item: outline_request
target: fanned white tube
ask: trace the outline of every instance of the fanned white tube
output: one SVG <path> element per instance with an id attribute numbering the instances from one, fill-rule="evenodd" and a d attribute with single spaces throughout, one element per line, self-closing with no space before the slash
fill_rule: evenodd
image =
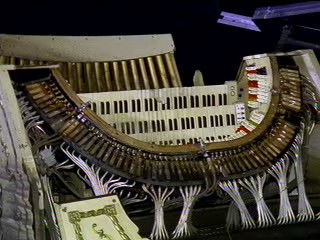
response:
<path id="1" fill-rule="evenodd" d="M 315 219 L 315 216 L 308 199 L 306 193 L 304 181 L 303 167 L 302 156 L 301 158 L 302 150 L 303 138 L 302 134 L 298 133 L 296 137 L 295 141 L 292 145 L 289 152 L 288 153 L 291 157 L 295 165 L 296 177 L 298 188 L 299 199 L 298 202 L 298 212 L 297 219 L 298 217 L 298 222 L 311 221 Z"/>
<path id="2" fill-rule="evenodd" d="M 60 229 L 58 223 L 58 221 L 56 217 L 56 213 L 54 207 L 54 200 L 52 194 L 51 187 L 50 185 L 48 176 L 45 175 L 41 177 L 41 178 L 45 192 L 44 192 L 47 198 L 49 206 L 50 212 L 49 214 L 48 212 L 48 216 L 51 217 L 53 225 L 54 225 L 53 234 L 54 235 L 50 237 L 54 240 L 61 240 L 61 234 Z"/>
<path id="3" fill-rule="evenodd" d="M 201 190 L 201 186 L 197 186 L 191 186 L 179 187 L 180 192 L 183 198 L 184 203 L 181 215 L 178 224 L 175 229 L 173 233 L 173 239 L 175 239 L 185 237 L 189 237 L 197 231 L 197 230 L 192 224 L 191 218 L 192 216 L 193 207 Z"/>
<path id="4" fill-rule="evenodd" d="M 304 85 L 305 87 L 303 91 L 302 92 L 303 99 L 304 103 L 309 104 L 318 112 L 319 112 L 319 101 L 317 97 L 316 92 L 317 91 L 315 86 L 314 85 L 310 80 L 306 79 L 305 78 Z"/>
<path id="5" fill-rule="evenodd" d="M 119 194 L 119 196 L 121 199 L 122 205 L 125 206 L 127 205 L 136 203 L 146 201 L 148 197 L 147 196 L 146 194 L 141 196 L 141 194 L 137 193 L 132 196 L 132 192 L 128 191 L 126 195 L 125 195 L 123 190 L 121 190 Z"/>
<path id="6" fill-rule="evenodd" d="M 263 197 L 263 188 L 266 178 L 266 174 L 265 172 L 261 175 L 263 176 L 258 175 L 254 177 L 252 176 L 248 178 L 244 178 L 243 180 L 239 179 L 239 184 L 240 184 L 248 190 L 253 196 L 255 200 L 257 205 L 258 219 L 258 227 L 268 227 L 274 225 L 276 221 L 266 204 Z"/>
<path id="7" fill-rule="evenodd" d="M 163 209 L 165 202 L 168 198 L 173 192 L 174 188 L 169 189 L 168 187 L 162 187 L 158 186 L 157 190 L 156 187 L 152 185 L 148 188 L 146 185 L 142 185 L 143 190 L 150 195 L 154 202 L 155 210 L 154 223 L 152 231 L 150 237 L 153 240 L 164 240 L 169 239 L 169 235 L 166 229 L 164 221 L 164 211 Z"/>
<path id="8" fill-rule="evenodd" d="M 127 187 L 133 187 L 136 183 L 129 184 L 129 180 L 124 180 L 120 177 L 118 177 L 113 174 L 109 174 L 109 172 L 105 172 L 100 178 L 100 172 L 101 168 L 96 168 L 95 165 L 89 166 L 87 162 L 83 159 L 81 155 L 77 156 L 75 155 L 75 151 L 70 152 L 70 148 L 66 143 L 62 143 L 60 147 L 63 152 L 85 173 L 85 177 L 82 177 L 78 170 L 77 172 L 80 177 L 91 187 L 95 195 L 97 196 L 114 193 L 116 189 Z"/>
<path id="9" fill-rule="evenodd" d="M 227 180 L 229 181 L 219 182 L 219 184 L 220 188 L 230 195 L 240 212 L 241 221 L 242 229 L 251 229 L 255 227 L 256 225 L 247 208 L 240 194 L 238 184 L 236 180 L 231 180 L 233 181 Z"/>
<path id="10" fill-rule="evenodd" d="M 75 156 L 74 151 L 71 153 L 69 150 L 70 147 L 65 143 L 63 143 L 60 145 L 60 149 L 85 173 L 88 178 L 89 181 L 95 195 L 97 196 L 101 195 L 106 194 L 104 187 L 99 180 L 99 179 L 96 173 L 86 164 L 84 160 L 80 157 Z"/>
<path id="11" fill-rule="evenodd" d="M 301 143 L 308 145 L 310 136 L 312 133 L 316 124 L 317 119 L 319 119 L 320 107 L 319 101 L 316 94 L 315 95 L 316 89 L 314 85 L 309 79 L 305 79 L 304 83 L 305 87 L 305 89 L 303 92 L 303 97 L 305 105 L 306 110 L 304 112 L 304 121 L 306 129 L 306 139 Z M 320 213 L 319 213 L 315 215 L 316 220 L 320 220 Z M 315 110 L 317 114 L 312 114 L 311 107 Z"/>
<path id="12" fill-rule="evenodd" d="M 292 209 L 291 204 L 289 200 L 287 180 L 287 176 L 289 165 L 289 160 L 287 155 L 285 155 L 283 159 L 282 159 L 274 165 L 269 169 L 268 168 L 268 173 L 274 177 L 277 181 L 279 189 L 280 197 L 280 203 L 279 212 L 277 220 L 278 220 L 278 224 L 286 224 L 290 223 L 290 224 L 295 222 L 295 216 Z"/>
<path id="13" fill-rule="evenodd" d="M 226 227 L 228 230 L 239 229 L 240 227 L 241 222 L 240 215 L 238 208 L 235 202 L 233 201 L 232 201 L 229 206 L 227 216 L 226 223 Z"/>

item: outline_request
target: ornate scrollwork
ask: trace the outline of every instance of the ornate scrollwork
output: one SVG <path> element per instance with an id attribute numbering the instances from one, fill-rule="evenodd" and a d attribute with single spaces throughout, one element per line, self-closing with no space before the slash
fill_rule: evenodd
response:
<path id="1" fill-rule="evenodd" d="M 82 235 L 82 231 L 80 226 L 81 216 L 80 212 L 78 211 L 73 211 L 68 213 L 69 221 L 69 222 L 73 224 L 73 225 L 77 240 L 84 240 L 83 236 Z"/>
<path id="2" fill-rule="evenodd" d="M 93 225 L 92 223 L 92 228 L 94 233 L 98 234 L 100 239 L 112 240 L 111 236 L 110 238 L 107 234 L 105 234 L 103 229 L 98 230 L 94 229 L 98 226 L 97 225 L 95 222 Z"/>
<path id="3" fill-rule="evenodd" d="M 83 236 L 80 224 L 81 219 L 105 215 L 109 217 L 115 229 L 119 234 L 122 240 L 130 240 L 129 236 L 126 234 L 117 217 L 116 218 L 117 213 L 115 205 L 107 205 L 102 208 L 103 209 L 92 210 L 85 212 L 73 211 L 68 213 L 69 222 L 73 224 L 75 233 L 77 238 L 77 240 L 85 240 Z M 97 225 L 95 222 L 92 226 L 94 233 L 98 234 L 101 240 L 102 239 L 112 240 L 109 236 L 104 233 L 103 229 L 98 230 L 94 229 L 98 226 Z"/>

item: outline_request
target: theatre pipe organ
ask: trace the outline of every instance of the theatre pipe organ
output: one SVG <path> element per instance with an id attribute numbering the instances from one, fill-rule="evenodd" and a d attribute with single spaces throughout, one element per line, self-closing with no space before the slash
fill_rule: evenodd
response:
<path id="1" fill-rule="evenodd" d="M 260 228 L 303 221 L 313 221 L 318 217 L 309 202 L 304 183 L 303 150 L 318 121 L 318 110 L 319 66 L 312 51 L 299 51 L 287 53 L 252 55 L 244 58 L 235 81 L 227 81 L 224 85 L 183 87 L 174 58 L 174 46 L 171 35 L 112 37 L 55 37 L 2 35 L 0 39 L 2 72 L 8 84 L 12 82 L 21 116 L 30 140 L 29 144 L 38 172 L 43 194 L 45 216 L 41 216 L 38 201 L 33 201 L 36 239 L 44 235 L 45 222 L 52 239 L 90 239 L 93 235 L 108 239 L 141 239 L 135 226 L 123 211 L 154 204 L 154 225 L 150 232 L 150 239 L 182 239 L 197 235 L 198 231 L 193 225 L 191 218 L 194 205 L 201 204 L 201 198 L 217 198 L 217 192 L 228 198 L 230 206 L 226 226 L 230 229 L 245 229 Z M 279 186 L 279 213 L 272 212 L 264 199 L 264 187 L 272 182 Z M 175 201 L 182 209 L 180 218 L 174 230 L 168 231 L 164 219 L 166 206 Z M 299 202 L 298 213 L 290 206 L 288 185 L 289 173 L 294 173 Z M 257 212 L 253 213 L 247 208 L 243 193 L 249 194 L 256 203 Z M 95 197 L 97 208 L 85 208 L 87 197 Z M 107 217 L 111 230 L 101 224 L 100 214 Z M 56 178 L 64 184 L 64 191 L 59 190 Z M 99 219 L 100 223 L 86 222 L 89 218 Z M 71 185 L 64 181 L 64 177 L 71 179 Z M 78 210 L 76 202 L 68 205 L 68 200 L 78 201 Z M 103 195 L 118 195 L 112 199 Z M 2 88 L 0 92 L 7 92 L 8 88 Z"/>

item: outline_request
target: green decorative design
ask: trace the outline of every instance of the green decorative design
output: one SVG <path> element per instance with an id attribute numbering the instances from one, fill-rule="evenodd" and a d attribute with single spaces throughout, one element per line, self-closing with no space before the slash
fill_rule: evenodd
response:
<path id="1" fill-rule="evenodd" d="M 111 237 L 110 237 L 106 234 L 105 234 L 103 229 L 98 230 L 94 229 L 98 226 L 97 225 L 95 222 L 92 226 L 93 232 L 97 234 L 98 234 L 100 239 L 112 240 Z"/>
<path id="2" fill-rule="evenodd" d="M 77 240 L 84 240 L 83 236 L 82 235 L 82 231 L 80 226 L 81 216 L 79 211 L 73 211 L 68 213 L 69 221 L 69 222 L 73 224 L 73 225 Z"/>
<path id="3" fill-rule="evenodd" d="M 69 222 L 73 224 L 73 225 L 77 240 L 85 240 L 82 234 L 82 229 L 81 231 L 80 223 L 81 219 L 105 215 L 109 217 L 114 226 L 114 227 L 121 237 L 121 240 L 130 240 L 130 239 L 127 234 L 126 234 L 117 217 L 116 218 L 117 213 L 115 205 L 114 204 L 112 205 L 108 205 L 104 206 L 104 208 L 96 210 L 91 210 L 86 212 L 74 211 L 68 213 Z M 112 240 L 109 236 L 105 234 L 103 230 L 96 230 L 97 225 L 95 222 L 92 226 L 94 233 L 98 234 L 101 240 L 102 239 Z"/>

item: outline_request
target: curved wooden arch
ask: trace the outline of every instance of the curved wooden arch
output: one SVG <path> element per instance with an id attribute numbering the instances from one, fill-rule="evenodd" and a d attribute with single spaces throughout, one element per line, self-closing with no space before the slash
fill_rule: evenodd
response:
<path id="1" fill-rule="evenodd" d="M 31 100 L 41 115 L 57 133 L 61 135 L 65 141 L 77 151 L 95 164 L 100 166 L 110 172 L 128 179 L 150 184 L 168 186 L 177 186 L 199 184 L 209 179 L 212 174 L 217 174 L 224 178 L 242 176 L 255 173 L 270 166 L 290 145 L 295 135 L 297 127 L 291 123 L 287 115 L 292 110 L 282 102 L 282 96 L 281 87 L 283 80 L 282 70 L 279 69 L 276 57 L 270 57 L 270 64 L 269 68 L 273 77 L 272 93 L 270 104 L 264 119 L 254 130 L 241 138 L 229 141 L 208 143 L 204 145 L 196 144 L 173 146 L 161 146 L 137 140 L 122 133 L 112 127 L 89 108 L 84 108 L 85 104 L 63 77 L 59 69 L 52 69 L 52 77 L 50 81 L 26 84 L 26 90 Z M 83 135 L 79 134 L 76 138 L 70 134 L 73 130 L 74 123 L 82 128 Z M 60 109 L 54 118 L 48 114 L 51 108 Z M 42 106 L 49 98 L 52 105 Z M 58 97 L 66 100 L 62 101 L 53 100 Z M 100 145 L 101 150 L 97 151 Z"/>

